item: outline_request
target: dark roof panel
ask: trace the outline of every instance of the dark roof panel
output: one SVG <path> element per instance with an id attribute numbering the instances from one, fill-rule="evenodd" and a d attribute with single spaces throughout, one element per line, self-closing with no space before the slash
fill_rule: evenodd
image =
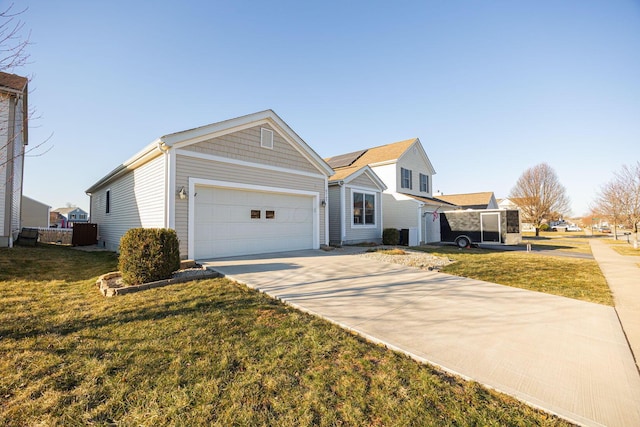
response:
<path id="1" fill-rule="evenodd" d="M 366 150 L 361 150 L 354 152 L 349 153 L 335 156 L 325 161 L 333 168 L 338 168 L 351 166 L 354 162 L 364 154 L 368 150 L 364 149 Z"/>

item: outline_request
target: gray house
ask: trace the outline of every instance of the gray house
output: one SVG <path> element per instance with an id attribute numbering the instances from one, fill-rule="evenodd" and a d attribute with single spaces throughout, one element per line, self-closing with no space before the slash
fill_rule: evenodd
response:
<path id="1" fill-rule="evenodd" d="M 335 170 L 335 174 L 329 178 L 329 240 L 331 245 L 355 244 L 365 242 L 382 243 L 382 224 L 383 220 L 382 201 L 382 192 L 387 188 L 369 166 L 357 167 L 340 167 L 341 164 L 348 163 L 348 159 L 341 163 L 334 158 L 333 164 L 329 163 Z"/>
<path id="2" fill-rule="evenodd" d="M 114 250 L 118 249 L 120 237 L 129 229 L 136 227 L 162 227 L 175 229 L 180 240 L 181 258 L 201 259 L 316 248 L 328 244 L 327 185 L 333 171 L 286 123 L 271 110 L 256 113 L 160 137 L 87 189 L 90 200 L 90 218 L 98 225 L 99 245 Z"/>

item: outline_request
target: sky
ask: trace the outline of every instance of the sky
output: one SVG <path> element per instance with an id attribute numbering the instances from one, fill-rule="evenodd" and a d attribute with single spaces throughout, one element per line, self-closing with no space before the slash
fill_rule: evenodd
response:
<path id="1" fill-rule="evenodd" d="M 613 173 L 640 160 L 640 0 L 432 1 L 383 1 L 98 1 L 0 0 L 2 8 L 14 3 L 12 11 L 27 9 L 18 17 L 24 22 L 23 37 L 30 36 L 29 64 L 12 72 L 31 77 L 29 104 L 36 110 L 30 124 L 30 151 L 25 160 L 24 194 L 56 208 L 72 204 L 89 211 L 89 199 L 84 190 L 160 136 L 272 108 L 321 158 L 418 137 L 437 173 L 433 178 L 434 189 L 446 194 L 493 191 L 498 199 L 507 197 L 520 175 L 527 169 L 546 161 L 566 189 L 574 216 L 586 214 L 602 185 L 613 178 Z"/>

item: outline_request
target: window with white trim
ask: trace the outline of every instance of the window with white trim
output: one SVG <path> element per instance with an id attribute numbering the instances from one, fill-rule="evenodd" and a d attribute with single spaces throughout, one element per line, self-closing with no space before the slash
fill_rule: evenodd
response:
<path id="1" fill-rule="evenodd" d="M 429 176 L 421 173 L 419 174 L 420 182 L 420 191 L 423 192 L 429 192 Z"/>
<path id="2" fill-rule="evenodd" d="M 375 194 L 354 191 L 352 194 L 353 202 L 353 225 L 375 225 Z"/>
<path id="3" fill-rule="evenodd" d="M 412 171 L 408 169 L 402 168 L 401 169 L 401 188 L 412 189 Z"/>
<path id="4" fill-rule="evenodd" d="M 273 131 L 265 128 L 261 128 L 260 131 L 260 143 L 262 148 L 274 149 L 273 148 Z"/>

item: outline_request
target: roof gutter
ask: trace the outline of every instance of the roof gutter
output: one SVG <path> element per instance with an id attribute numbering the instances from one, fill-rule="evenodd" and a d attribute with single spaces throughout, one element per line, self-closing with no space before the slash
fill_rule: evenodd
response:
<path id="1" fill-rule="evenodd" d="M 165 142 L 159 139 L 149 145 L 109 173 L 84 192 L 89 195 L 91 194 L 101 187 L 107 184 L 115 179 L 145 163 L 160 154 L 166 152 L 167 148 Z"/>

